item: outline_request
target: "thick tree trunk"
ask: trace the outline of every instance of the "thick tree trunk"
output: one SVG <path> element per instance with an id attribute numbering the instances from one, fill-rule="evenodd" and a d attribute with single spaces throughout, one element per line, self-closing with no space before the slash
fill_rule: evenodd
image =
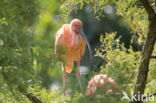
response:
<path id="1" fill-rule="evenodd" d="M 148 14 L 149 22 L 149 26 L 146 40 L 142 51 L 142 55 L 139 67 L 138 68 L 138 73 L 136 83 L 134 90 L 133 98 L 132 99 L 131 103 L 143 103 L 143 101 L 141 97 L 144 93 L 145 88 L 147 80 L 148 73 L 149 69 L 149 64 L 152 52 L 154 48 L 154 46 L 156 42 L 156 15 L 153 9 L 150 5 L 148 1 L 146 0 L 140 0 L 140 1 L 143 5 Z"/>

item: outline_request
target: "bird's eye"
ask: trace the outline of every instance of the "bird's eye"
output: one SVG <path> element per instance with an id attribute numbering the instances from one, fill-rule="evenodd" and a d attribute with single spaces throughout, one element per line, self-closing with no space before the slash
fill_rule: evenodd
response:
<path id="1" fill-rule="evenodd" d="M 77 24 L 74 25 L 77 26 Z"/>

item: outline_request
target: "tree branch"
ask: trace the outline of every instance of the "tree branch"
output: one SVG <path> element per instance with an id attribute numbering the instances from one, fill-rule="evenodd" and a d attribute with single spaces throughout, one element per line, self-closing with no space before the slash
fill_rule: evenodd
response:
<path id="1" fill-rule="evenodd" d="M 21 87 L 20 85 L 17 89 L 18 89 L 18 91 L 25 95 L 32 103 L 43 103 L 39 98 L 35 96 L 31 93 L 27 93 L 29 92 L 25 93 L 23 92 L 27 92 L 22 88 Z M 7 84 L 8 85 L 12 84 L 13 83 L 8 80 L 9 78 L 7 74 L 7 73 L 4 72 L 3 69 L 4 71 L 4 66 L 2 66 L 2 73 L 1 73 Z"/>
<path id="2" fill-rule="evenodd" d="M 151 59 L 156 59 L 156 55 L 151 55 Z"/>
<path id="3" fill-rule="evenodd" d="M 133 95 L 135 95 L 136 99 L 134 99 L 130 102 L 133 103 L 144 103 L 142 102 L 144 101 L 139 99 L 139 95 L 142 94 L 140 95 L 144 94 L 144 91 L 146 86 L 147 80 L 149 69 L 149 67 L 150 59 L 154 57 L 152 56 L 151 55 L 154 49 L 154 46 L 156 42 L 156 34 L 155 36 L 156 32 L 156 16 L 155 12 L 147 0 L 140 0 L 140 1 L 143 5 L 146 11 L 147 11 L 149 23 L 147 36 L 143 47 L 141 60 L 139 65 L 138 70 L 137 78 L 135 86 Z"/>
<path id="4" fill-rule="evenodd" d="M 42 101 L 31 93 L 24 94 L 27 96 L 27 99 L 28 97 L 31 102 L 32 100 L 32 103 L 44 103 Z"/>
<path id="5" fill-rule="evenodd" d="M 148 14 L 149 18 L 150 19 L 154 17 L 155 16 L 155 12 L 153 8 L 152 9 L 152 5 L 151 7 L 148 1 L 149 0 L 140 0 L 140 1 L 143 5 Z"/>

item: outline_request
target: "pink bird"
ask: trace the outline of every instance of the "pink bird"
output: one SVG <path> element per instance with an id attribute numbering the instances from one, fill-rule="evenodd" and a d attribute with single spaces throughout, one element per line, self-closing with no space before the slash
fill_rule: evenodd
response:
<path id="1" fill-rule="evenodd" d="M 88 96 L 93 94 L 96 93 L 97 89 L 100 87 L 101 87 L 100 91 L 105 91 L 104 94 L 113 93 L 120 93 L 120 91 L 118 87 L 118 85 L 112 78 L 108 77 L 106 76 L 108 75 L 100 74 L 98 75 L 96 75 L 92 78 L 91 79 L 88 83 L 87 89 L 86 92 L 87 97 Z"/>
<path id="2" fill-rule="evenodd" d="M 62 62 L 63 77 L 63 81 L 64 95 L 68 95 L 65 92 L 66 82 L 67 76 L 66 72 L 69 73 L 72 71 L 74 62 L 75 60 L 77 63 L 77 77 L 79 82 L 80 88 L 82 91 L 82 86 L 80 76 L 80 68 L 79 70 L 80 61 L 85 53 L 86 45 L 87 44 L 90 54 L 91 60 L 92 58 L 92 53 L 91 48 L 86 36 L 85 35 L 83 31 L 83 26 L 82 22 L 78 19 L 73 19 L 70 24 L 64 24 L 60 30 L 56 33 L 55 46 L 55 53 L 56 57 L 57 57 L 61 58 Z"/>

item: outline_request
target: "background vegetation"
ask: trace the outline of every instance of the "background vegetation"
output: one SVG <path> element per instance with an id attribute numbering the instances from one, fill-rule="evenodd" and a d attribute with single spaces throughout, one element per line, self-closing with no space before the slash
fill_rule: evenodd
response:
<path id="1" fill-rule="evenodd" d="M 148 15 L 142 3 L 137 0 L 64 0 L 1 0 L 0 3 L 0 102 L 3 103 L 55 103 L 116 103 L 127 103 L 129 100 L 122 99 L 122 95 L 105 95 L 101 93 L 97 93 L 91 96 L 86 96 L 85 91 L 88 82 L 94 75 L 102 73 L 112 77 L 119 85 L 120 90 L 125 92 L 130 97 L 135 86 L 135 82 L 137 77 L 138 69 L 137 69 L 141 60 L 141 53 L 148 31 L 149 20 L 148 19 Z M 62 25 L 70 22 L 74 18 L 79 18 L 84 23 L 84 31 L 90 42 L 94 56 L 93 62 L 89 58 L 88 48 L 81 62 L 81 68 L 87 71 L 82 73 L 83 93 L 80 92 L 78 82 L 75 74 L 76 66 L 72 73 L 68 74 L 67 92 L 72 96 L 66 97 L 62 97 L 62 78 L 61 63 L 55 58 L 54 51 L 55 34 Z M 149 66 L 149 72 L 146 85 L 145 94 L 156 93 L 156 60 L 151 58 Z M 147 0 L 152 8 L 156 11 L 156 5 L 154 0 Z M 156 54 L 156 46 L 155 44 L 152 54 Z M 156 103 L 156 98 L 155 101 L 149 101 L 146 103 Z"/>

